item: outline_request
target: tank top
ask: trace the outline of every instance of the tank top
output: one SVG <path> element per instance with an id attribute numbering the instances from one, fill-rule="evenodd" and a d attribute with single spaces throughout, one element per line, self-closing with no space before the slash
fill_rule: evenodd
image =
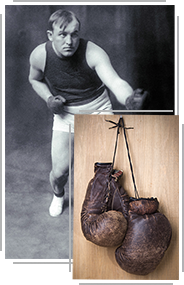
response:
<path id="1" fill-rule="evenodd" d="M 66 57 L 62 58 L 58 57 L 54 51 L 52 46 L 52 42 L 48 41 L 46 44 L 46 63 L 44 73 L 44 77 L 47 84 L 51 92 L 54 96 L 59 95 L 63 96 L 66 100 L 66 105 L 78 105 L 87 103 L 92 101 L 98 97 L 104 92 L 105 88 L 95 71 L 91 69 L 88 65 L 86 61 L 86 53 L 87 41 L 83 39 L 80 39 L 79 46 L 76 52 L 70 57 Z"/>

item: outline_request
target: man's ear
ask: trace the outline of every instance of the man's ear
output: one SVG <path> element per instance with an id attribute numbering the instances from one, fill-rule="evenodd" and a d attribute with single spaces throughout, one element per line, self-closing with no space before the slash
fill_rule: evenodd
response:
<path id="1" fill-rule="evenodd" d="M 52 34 L 53 34 L 51 30 L 47 30 L 47 36 L 50 41 L 53 41 Z"/>

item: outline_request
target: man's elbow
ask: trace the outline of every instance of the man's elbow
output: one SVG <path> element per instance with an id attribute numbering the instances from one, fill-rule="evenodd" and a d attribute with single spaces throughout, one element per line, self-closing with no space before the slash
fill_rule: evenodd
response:
<path id="1" fill-rule="evenodd" d="M 35 90 L 37 85 L 37 81 L 33 78 L 31 78 L 33 77 L 29 75 L 28 78 L 28 80 L 33 90 Z"/>
<path id="2" fill-rule="evenodd" d="M 28 79 L 29 83 L 32 85 L 33 84 L 33 80 L 31 76 L 29 74 Z"/>
<path id="3" fill-rule="evenodd" d="M 41 80 L 36 79 L 30 75 L 29 74 L 28 79 L 29 83 L 33 86 L 32 87 L 38 82 L 41 82 Z"/>

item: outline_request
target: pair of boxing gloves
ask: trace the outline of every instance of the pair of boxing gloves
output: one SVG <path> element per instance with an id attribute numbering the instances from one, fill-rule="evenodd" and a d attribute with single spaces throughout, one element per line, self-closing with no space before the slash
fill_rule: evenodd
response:
<path id="1" fill-rule="evenodd" d="M 170 243 L 172 232 L 171 226 L 167 218 L 157 210 L 159 205 L 157 198 L 139 198 L 141 199 L 130 198 L 119 182 L 121 171 L 113 171 L 111 163 L 95 163 L 94 169 L 95 175 L 89 182 L 83 203 L 81 213 L 81 227 L 83 234 L 87 240 L 99 246 L 111 247 L 116 245 L 115 257 L 118 264 L 122 269 L 129 273 L 140 275 L 146 275 L 154 270 L 158 265 L 162 259 Z"/>
<path id="2" fill-rule="evenodd" d="M 126 99 L 125 106 L 127 110 L 140 110 L 145 108 L 145 106 L 147 106 L 149 99 L 149 94 L 148 92 L 143 90 L 144 89 L 137 88 L 133 93 L 133 94 Z M 63 112 L 64 104 L 66 103 L 66 99 L 60 95 L 56 95 L 58 96 L 50 96 L 47 101 L 47 105 L 51 112 L 55 114 L 60 114 Z"/>

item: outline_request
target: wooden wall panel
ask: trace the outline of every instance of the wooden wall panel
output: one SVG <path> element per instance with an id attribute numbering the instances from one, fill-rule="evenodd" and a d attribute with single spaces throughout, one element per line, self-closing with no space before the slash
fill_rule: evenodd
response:
<path id="1" fill-rule="evenodd" d="M 98 161 L 101 162 L 112 162 L 116 133 L 116 129 L 108 130 L 112 125 L 104 120 L 108 118 L 118 123 L 119 115 L 75 115 L 75 147 L 74 170 L 74 230 L 73 253 L 73 279 L 113 279 L 156 280 L 160 279 L 169 280 L 174 280 L 179 278 L 178 272 L 179 268 L 179 162 L 179 116 L 161 116 L 127 115 L 123 116 L 126 126 L 134 127 L 133 131 L 128 129 L 127 134 L 136 182 L 140 197 L 157 197 L 160 203 L 159 210 L 166 215 L 171 224 L 173 232 L 172 240 L 170 246 L 161 262 L 155 271 L 146 276 L 138 276 L 130 274 L 122 270 L 116 262 L 114 254 L 115 248 L 105 248 L 97 246 L 86 240 L 82 233 L 80 223 L 80 214 L 82 205 L 85 195 L 88 182 L 94 176 L 94 163 Z M 121 133 L 119 137 L 115 167 L 117 169 L 122 169 L 124 173 L 121 183 L 127 191 L 130 196 L 134 196 L 134 192 L 123 134 Z"/>

